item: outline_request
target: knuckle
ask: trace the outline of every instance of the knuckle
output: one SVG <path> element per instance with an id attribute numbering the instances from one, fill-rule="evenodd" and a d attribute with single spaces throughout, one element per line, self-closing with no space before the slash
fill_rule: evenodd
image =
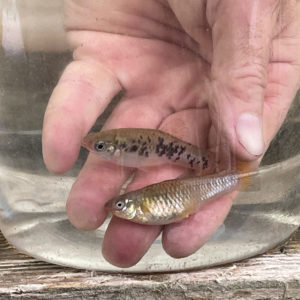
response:
<path id="1" fill-rule="evenodd" d="M 267 82 L 266 77 L 267 73 L 266 66 L 260 63 L 254 63 L 256 62 L 252 63 L 249 63 L 242 66 L 234 70 L 233 69 L 232 76 L 233 80 L 238 82 L 243 81 L 243 88 L 250 88 L 256 86 L 260 87 L 265 90 Z"/>
<path id="2" fill-rule="evenodd" d="M 258 103 L 257 101 L 261 100 L 264 94 L 267 84 L 267 80 L 266 75 L 267 71 L 265 66 L 259 63 L 250 63 L 252 64 L 247 64 L 228 70 L 227 73 L 220 72 L 215 76 L 214 76 L 212 84 L 217 88 L 219 96 L 218 97 L 224 98 L 231 102 L 237 100 L 239 100 L 246 104 L 247 103 L 249 104 Z"/>

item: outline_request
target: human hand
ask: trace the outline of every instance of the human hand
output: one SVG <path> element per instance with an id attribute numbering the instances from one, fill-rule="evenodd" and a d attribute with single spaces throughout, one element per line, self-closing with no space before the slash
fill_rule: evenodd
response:
<path id="1" fill-rule="evenodd" d="M 82 140 L 114 95 L 123 90 L 127 91 L 106 123 L 104 128 L 133 127 L 160 128 L 190 142 L 206 147 L 214 147 L 217 132 L 224 133 L 233 153 L 239 158 L 258 162 L 282 122 L 299 85 L 299 12 L 299 4 L 293 1 L 204 1 L 146 1 L 141 6 L 140 1 L 92 1 L 74 0 L 66 2 L 66 23 L 69 40 L 74 49 L 74 60 L 65 70 L 51 97 L 45 116 L 43 132 L 43 151 L 45 163 L 50 171 L 61 174 L 71 168 L 77 158 Z M 131 266 L 138 262 L 158 235 L 163 229 L 162 242 L 165 250 L 170 256 L 181 257 L 189 255 L 199 249 L 223 221 L 229 211 L 234 194 L 232 193 L 205 206 L 197 213 L 182 222 L 164 226 L 144 226 L 116 218 L 112 219 L 105 235 L 102 249 L 104 257 L 114 265 L 125 267 Z M 91 154 L 73 186 L 67 204 L 67 211 L 70 221 L 77 227 L 84 230 L 94 230 L 102 224 L 107 215 L 103 207 L 105 202 L 115 196 L 132 171 L 100 160 L 97 156 Z M 167 166 L 137 171 L 134 180 L 128 188 L 133 189 L 180 175 L 183 169 Z"/>

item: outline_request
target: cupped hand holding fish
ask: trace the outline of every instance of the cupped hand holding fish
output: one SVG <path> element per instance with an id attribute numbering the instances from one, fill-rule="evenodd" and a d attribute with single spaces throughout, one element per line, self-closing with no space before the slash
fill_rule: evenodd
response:
<path id="1" fill-rule="evenodd" d="M 124 89 L 125 94 L 105 124 L 105 129 L 133 127 L 138 128 L 159 128 L 193 144 L 211 148 L 215 145 L 216 132 L 221 132 L 237 157 L 258 162 L 283 120 L 299 85 L 300 54 L 299 1 L 249 1 L 213 0 L 201 1 L 151 0 L 142 2 L 137 0 L 98 1 L 68 0 L 66 4 L 66 25 L 69 41 L 74 50 L 74 61 L 67 66 L 52 95 L 45 115 L 43 133 L 43 151 L 45 163 L 51 172 L 63 173 L 72 167 L 78 155 L 82 139 L 114 96 Z M 205 206 L 198 212 L 182 222 L 164 226 L 145 226 L 116 218 L 112 219 L 105 235 L 102 252 L 106 259 L 116 266 L 127 267 L 138 262 L 163 229 L 162 241 L 165 251 L 173 257 L 184 257 L 198 250 L 223 221 L 230 208 L 234 194 L 229 194 Z M 107 215 L 104 204 L 119 193 L 120 188 L 133 171 L 100 159 L 95 155 L 90 155 L 71 191 L 67 205 L 68 216 L 75 226 L 84 230 L 94 230 L 103 223 Z M 127 189 L 132 190 L 157 182 L 175 178 L 183 172 L 181 168 L 166 165 L 137 171 L 135 178 Z"/>

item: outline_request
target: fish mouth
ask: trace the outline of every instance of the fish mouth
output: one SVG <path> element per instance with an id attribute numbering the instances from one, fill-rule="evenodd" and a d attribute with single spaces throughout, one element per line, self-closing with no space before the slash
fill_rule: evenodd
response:
<path id="1" fill-rule="evenodd" d="M 94 133 L 91 133 L 89 134 L 83 138 L 81 142 L 81 146 L 87 149 L 88 150 L 93 151 L 94 149 L 92 147 L 93 139 L 95 135 Z"/>
<path id="2" fill-rule="evenodd" d="M 89 144 L 86 138 L 86 136 L 81 142 L 81 146 L 87 149 L 89 148 Z"/>

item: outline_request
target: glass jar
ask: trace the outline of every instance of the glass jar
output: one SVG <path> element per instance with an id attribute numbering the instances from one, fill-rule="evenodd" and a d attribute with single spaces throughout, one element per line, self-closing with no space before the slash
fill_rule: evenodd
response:
<path id="1" fill-rule="evenodd" d="M 52 175 L 46 169 L 43 162 L 41 147 L 41 134 L 43 115 L 50 95 L 62 71 L 72 57 L 65 40 L 63 25 L 63 1 L 20 1 L 2 0 L 2 47 L 0 55 L 0 217 L 0 227 L 7 240 L 21 251 L 48 262 L 80 268 L 107 271 L 121 271 L 105 261 L 101 254 L 101 245 L 107 222 L 97 230 L 90 232 L 84 232 L 76 229 L 69 223 L 65 211 L 65 202 L 73 182 L 86 158 L 86 152 L 82 151 L 74 167 L 62 176 Z M 260 190 L 241 192 L 223 225 L 219 229 L 201 249 L 191 256 L 181 259 L 173 259 L 163 251 L 159 236 L 145 256 L 138 264 L 126 270 L 126 272 L 148 272 L 184 270 L 210 266 L 231 262 L 262 253 L 287 239 L 300 225 L 300 192 L 299 188 L 300 176 L 300 95 L 298 95 L 282 127 L 270 146 L 262 162 L 264 170 L 259 180 Z M 95 128 L 100 129 L 118 99 L 114 99 L 109 107 L 96 123 Z"/>

